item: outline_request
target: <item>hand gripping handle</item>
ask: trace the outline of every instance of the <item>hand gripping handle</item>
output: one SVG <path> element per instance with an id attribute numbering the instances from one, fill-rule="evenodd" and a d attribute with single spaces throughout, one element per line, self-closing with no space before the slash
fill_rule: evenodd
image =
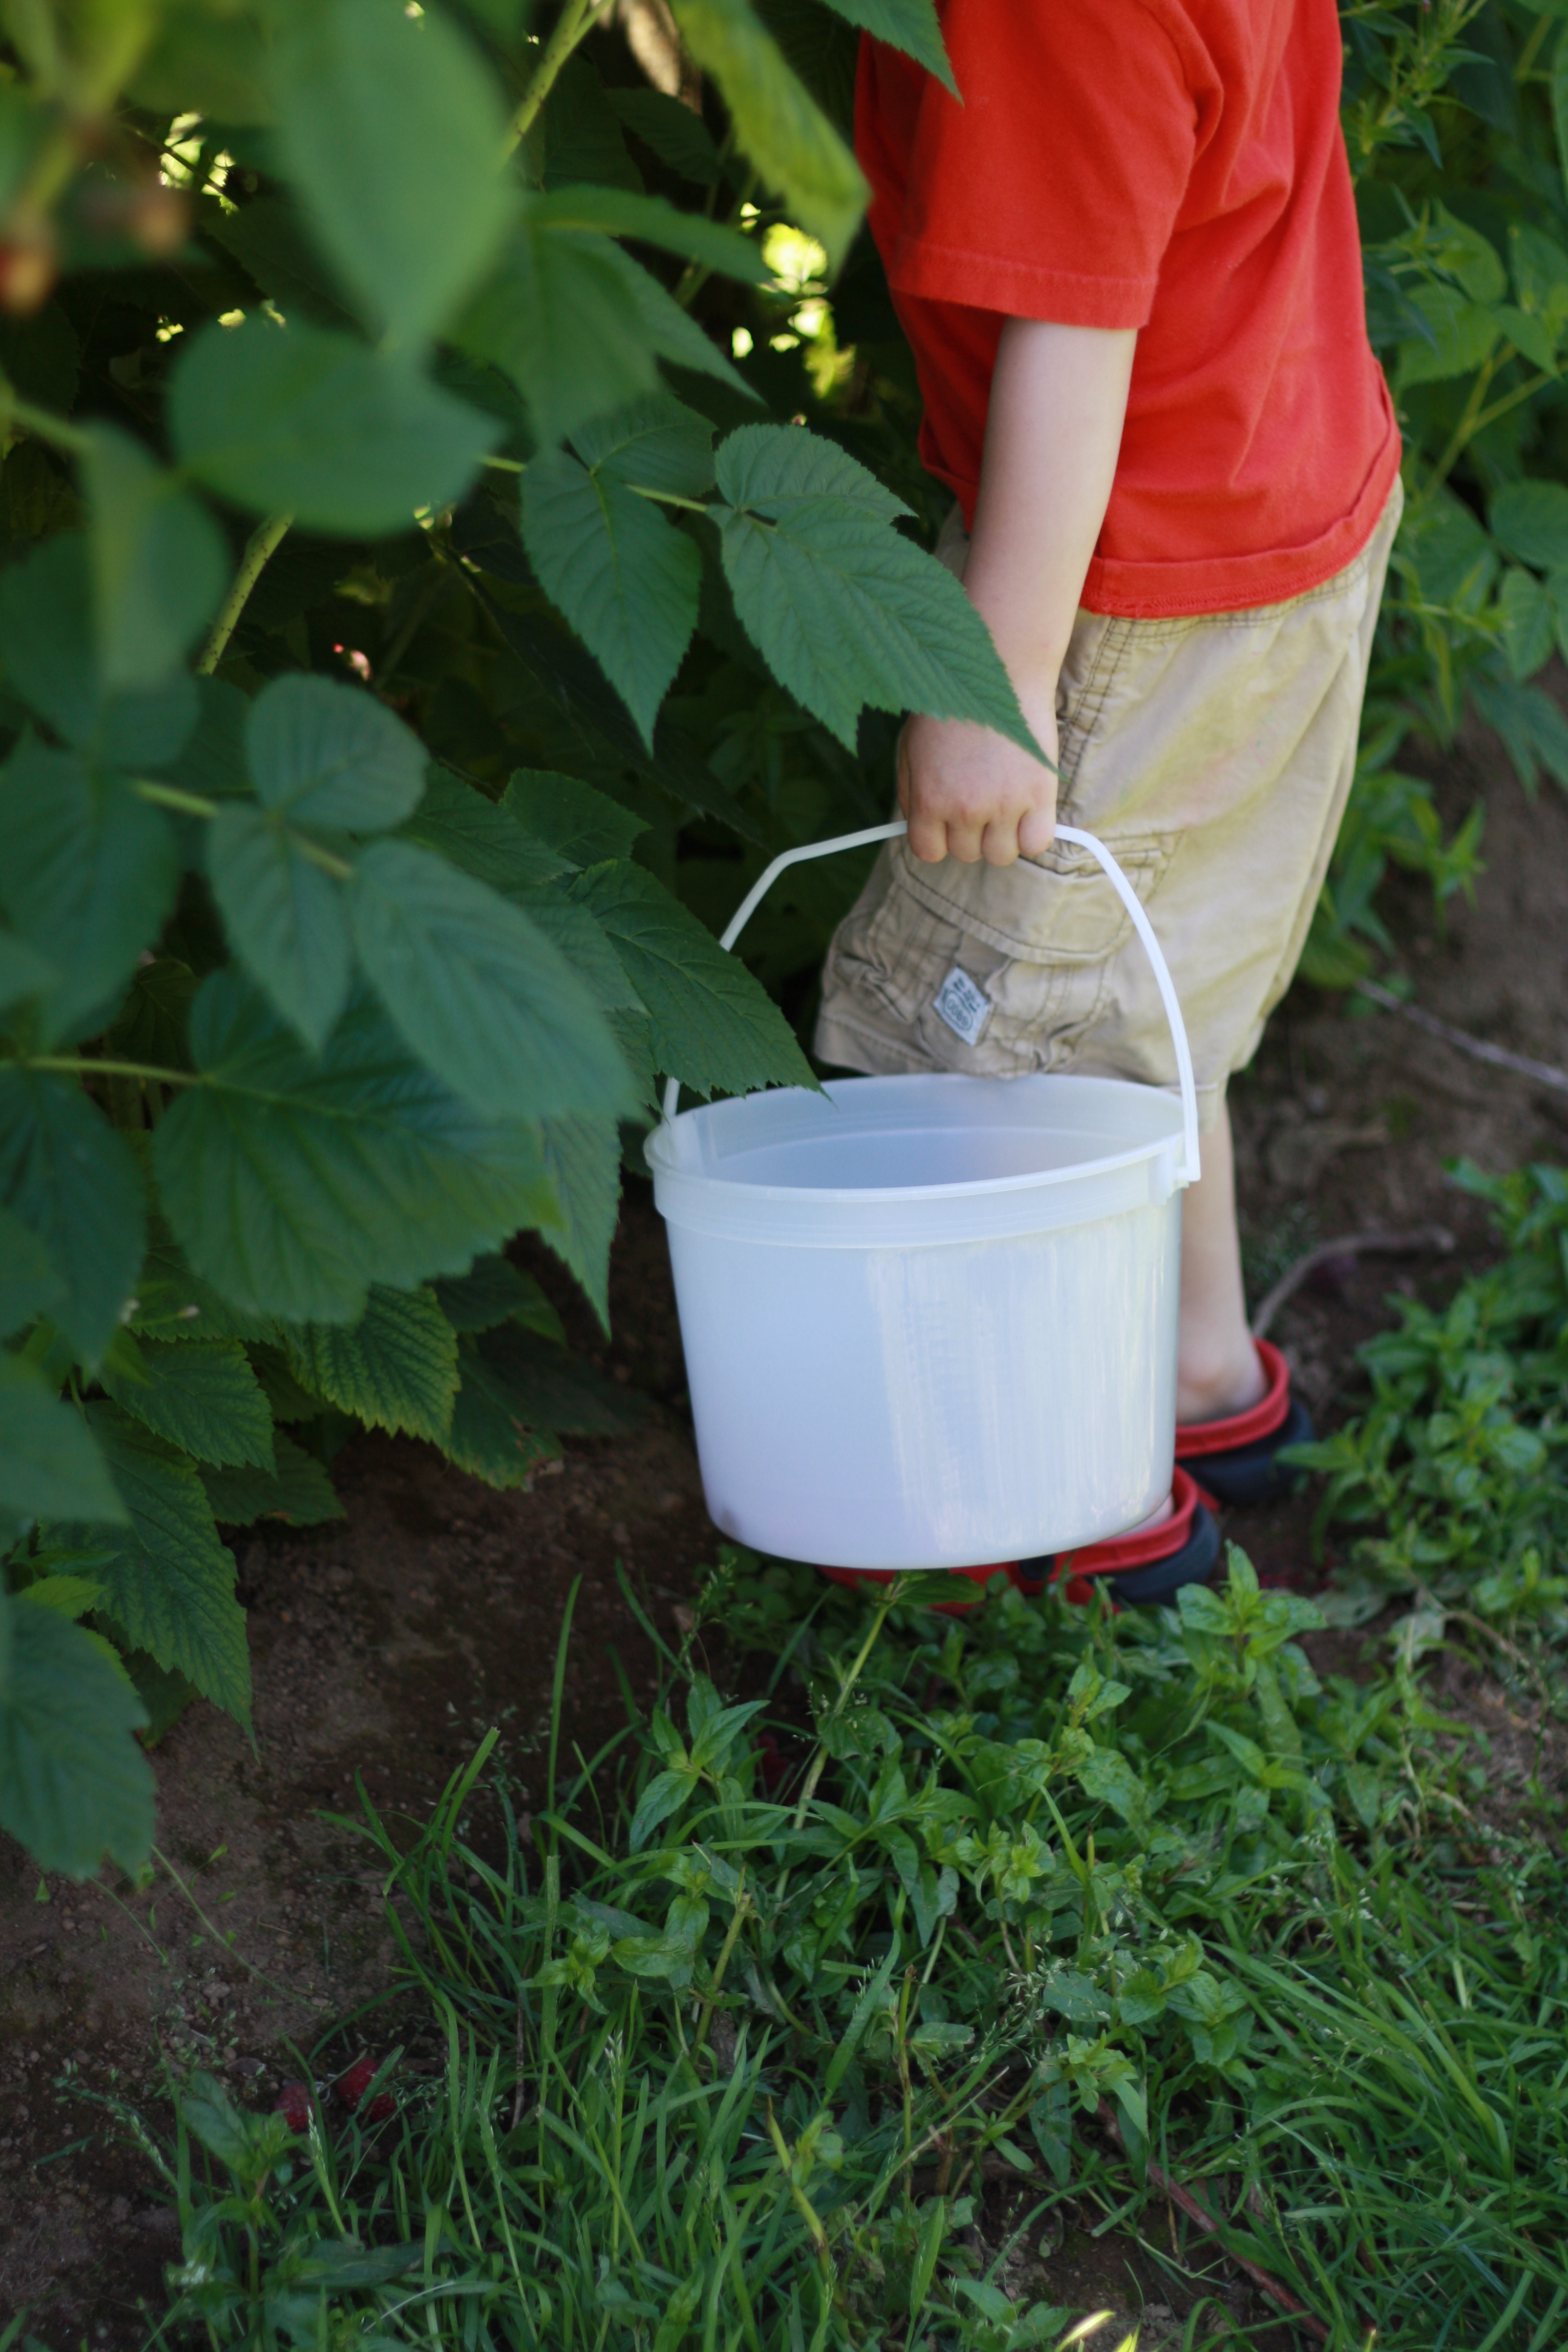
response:
<path id="1" fill-rule="evenodd" d="M 1189 1044 L 1177 996 L 1163 951 L 1136 892 L 1110 851 L 1092 835 L 1075 827 L 1058 824 L 1054 838 L 1087 849 L 1102 869 L 1122 902 L 1147 954 L 1161 995 L 1175 1052 L 1183 1110 L 1183 1160 L 1175 1174 L 1180 1186 L 1197 1181 L 1201 1172 L 1195 1086 Z M 786 851 L 773 860 L 750 889 L 721 937 L 720 945 L 726 951 L 732 949 L 747 921 L 779 875 L 793 865 L 846 850 L 905 835 L 907 823 L 901 819 Z M 667 1082 L 663 1108 L 666 1120 L 675 1118 L 680 1081 L 673 1077 Z"/>

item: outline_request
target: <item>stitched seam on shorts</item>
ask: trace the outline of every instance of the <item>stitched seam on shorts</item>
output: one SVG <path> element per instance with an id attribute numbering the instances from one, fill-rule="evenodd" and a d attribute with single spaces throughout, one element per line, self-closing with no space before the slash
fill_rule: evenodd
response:
<path id="1" fill-rule="evenodd" d="M 1122 666 L 1131 643 L 1128 622 L 1119 617 L 1110 620 L 1101 637 L 1082 688 L 1066 720 L 1073 738 L 1073 754 L 1070 768 L 1064 761 L 1061 780 L 1063 806 L 1060 812 L 1066 818 L 1074 800 L 1082 759 L 1102 723 L 1110 689 Z"/>

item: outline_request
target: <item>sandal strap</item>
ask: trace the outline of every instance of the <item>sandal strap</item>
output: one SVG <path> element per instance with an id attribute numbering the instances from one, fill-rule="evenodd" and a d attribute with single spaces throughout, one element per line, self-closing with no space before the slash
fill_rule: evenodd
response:
<path id="1" fill-rule="evenodd" d="M 1281 1429 L 1290 1411 L 1289 1370 L 1279 1349 L 1265 1339 L 1254 1342 L 1268 1383 L 1264 1397 L 1251 1409 L 1214 1421 L 1177 1425 L 1176 1454 L 1178 1461 L 1188 1461 L 1231 1451 L 1254 1444 Z"/>

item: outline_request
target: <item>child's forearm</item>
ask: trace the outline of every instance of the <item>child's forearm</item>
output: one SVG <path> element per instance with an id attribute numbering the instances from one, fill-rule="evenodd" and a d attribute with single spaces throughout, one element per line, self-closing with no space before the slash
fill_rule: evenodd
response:
<path id="1" fill-rule="evenodd" d="M 992 385 L 982 476 L 964 585 L 987 624 L 1021 694 L 1052 688 L 1066 651 L 1085 577 L 1109 503 L 1121 435 L 1136 338 L 1135 331 L 1105 331 L 1013 318 L 1004 327 Z"/>

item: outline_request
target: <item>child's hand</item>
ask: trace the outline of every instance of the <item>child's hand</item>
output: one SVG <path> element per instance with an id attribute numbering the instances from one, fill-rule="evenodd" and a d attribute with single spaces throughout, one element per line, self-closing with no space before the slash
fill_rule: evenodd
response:
<path id="1" fill-rule="evenodd" d="M 919 859 L 935 864 L 950 855 L 962 862 L 1008 866 L 1020 856 L 1037 856 L 1050 845 L 1055 834 L 1057 778 L 1048 768 L 994 731 L 973 723 L 917 715 L 907 723 L 900 740 L 898 761 L 900 805 L 909 823 L 909 846 Z M 1058 753 L 1053 692 L 1024 696 L 1026 714 L 1040 747 L 1054 761 Z"/>

